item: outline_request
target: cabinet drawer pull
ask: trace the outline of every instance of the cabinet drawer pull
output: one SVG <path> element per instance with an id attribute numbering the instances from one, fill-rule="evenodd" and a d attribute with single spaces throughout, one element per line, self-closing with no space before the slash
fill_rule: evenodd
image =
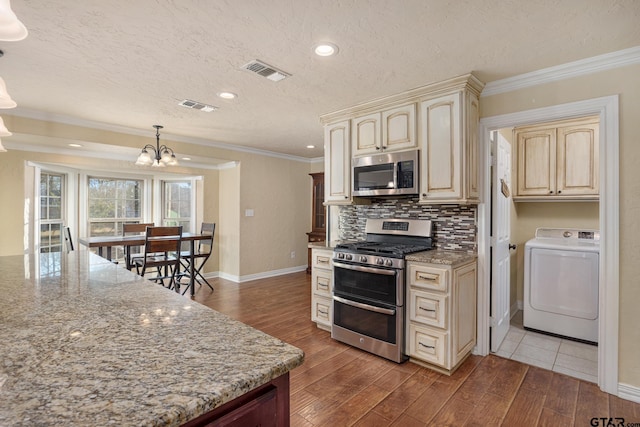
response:
<path id="1" fill-rule="evenodd" d="M 318 288 L 320 288 L 328 290 L 328 284 L 322 283 L 318 283 Z"/>
<path id="2" fill-rule="evenodd" d="M 430 349 L 435 349 L 435 346 L 432 346 L 426 345 L 421 342 L 418 343 L 418 344 L 423 347 Z"/>
<path id="3" fill-rule="evenodd" d="M 318 310 L 319 313 L 323 315 L 328 315 L 328 311 Z"/>
<path id="4" fill-rule="evenodd" d="M 419 310 L 421 310 L 429 312 L 436 312 L 436 309 L 430 309 L 424 308 L 420 306 L 419 305 Z"/>
<path id="5" fill-rule="evenodd" d="M 438 277 L 437 275 L 428 275 L 418 274 L 417 277 L 419 279 L 429 281 L 436 281 Z"/>

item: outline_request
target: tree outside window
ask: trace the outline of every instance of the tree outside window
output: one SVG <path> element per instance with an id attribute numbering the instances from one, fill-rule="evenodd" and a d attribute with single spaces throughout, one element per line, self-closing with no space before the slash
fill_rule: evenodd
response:
<path id="1" fill-rule="evenodd" d="M 192 212 L 192 186 L 191 181 L 163 181 L 163 203 L 162 224 L 166 226 L 183 226 L 183 231 L 187 231 L 191 230 Z"/>

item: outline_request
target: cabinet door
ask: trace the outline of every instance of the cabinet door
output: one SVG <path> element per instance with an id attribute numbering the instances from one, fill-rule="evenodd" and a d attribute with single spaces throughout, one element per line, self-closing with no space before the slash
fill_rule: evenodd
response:
<path id="1" fill-rule="evenodd" d="M 409 291 L 409 320 L 444 329 L 447 329 L 447 317 L 448 312 L 447 307 L 447 297 L 443 295 L 434 294 L 413 289 Z"/>
<path id="2" fill-rule="evenodd" d="M 599 172 L 598 168 L 599 162 L 598 158 L 599 126 L 597 122 L 557 128 L 557 195 L 597 195 L 599 191 Z"/>
<path id="3" fill-rule="evenodd" d="M 332 299 L 327 297 L 322 297 L 317 295 L 313 295 L 312 298 L 312 308 L 311 306 L 312 314 L 311 319 L 318 324 L 330 327 L 332 322 Z"/>
<path id="4" fill-rule="evenodd" d="M 435 99 L 421 102 L 421 119 L 420 128 L 422 145 L 421 156 L 421 190 L 420 201 L 427 202 L 433 199 L 438 200 L 456 200 L 462 198 L 461 187 L 461 102 L 462 92 Z"/>
<path id="5" fill-rule="evenodd" d="M 368 115 L 359 117 L 352 120 L 352 148 L 353 156 L 358 156 L 366 154 L 381 152 L 381 145 L 380 118 L 380 114 L 378 113 Z"/>
<path id="6" fill-rule="evenodd" d="M 319 269 L 312 269 L 312 293 L 330 298 L 331 297 L 332 283 L 332 271 L 325 270 Z"/>
<path id="7" fill-rule="evenodd" d="M 400 150 L 414 148 L 417 146 L 417 140 L 415 134 L 415 104 L 411 104 L 384 111 L 382 112 L 382 149 L 385 151 Z"/>
<path id="8" fill-rule="evenodd" d="M 351 167 L 350 156 L 350 148 L 349 139 L 350 131 L 349 120 L 325 126 L 325 202 L 338 204 L 351 202 L 351 182 L 350 171 Z"/>
<path id="9" fill-rule="evenodd" d="M 556 171 L 556 130 L 554 128 L 517 132 L 517 155 L 518 159 L 517 184 L 517 191 L 519 196 L 529 196 L 556 195 L 556 189 L 555 177 Z"/>
<path id="10" fill-rule="evenodd" d="M 407 333 L 408 335 L 407 339 L 409 356 L 440 366 L 446 369 L 450 369 L 450 364 L 448 359 L 448 341 L 449 333 L 438 331 L 431 328 L 410 322 Z"/>
<path id="11" fill-rule="evenodd" d="M 407 277 L 410 286 L 430 290 L 448 293 L 448 270 L 445 268 L 438 268 L 418 263 L 409 263 Z"/>
<path id="12" fill-rule="evenodd" d="M 478 98 L 475 94 L 467 93 L 466 98 L 466 131 L 463 139 L 465 147 L 464 168 L 466 172 L 465 183 L 465 193 L 466 199 L 475 201 L 479 200 L 480 194 L 480 189 L 479 184 L 480 180 L 479 163 L 480 165 L 479 150 L 478 125 L 479 123 L 479 102 Z"/>
<path id="13" fill-rule="evenodd" d="M 472 350 L 476 342 L 476 311 L 477 275 L 476 262 L 454 270 L 452 280 L 452 305 L 454 309 L 452 325 L 453 346 L 452 355 L 453 360 L 451 365 L 456 365 L 466 354 Z"/>

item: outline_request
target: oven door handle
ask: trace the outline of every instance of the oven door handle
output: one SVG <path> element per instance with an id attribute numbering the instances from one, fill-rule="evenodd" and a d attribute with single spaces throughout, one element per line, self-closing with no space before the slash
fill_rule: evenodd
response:
<path id="1" fill-rule="evenodd" d="M 347 264 L 339 263 L 334 261 L 333 263 L 334 267 L 337 267 L 352 270 L 377 274 L 392 276 L 396 275 L 397 270 L 389 270 L 369 267 L 359 266 Z"/>
<path id="2" fill-rule="evenodd" d="M 358 308 L 383 314 L 391 316 L 395 315 L 396 311 L 392 309 L 388 309 L 374 306 L 345 299 L 341 297 L 333 295 L 334 300 L 344 304 Z"/>

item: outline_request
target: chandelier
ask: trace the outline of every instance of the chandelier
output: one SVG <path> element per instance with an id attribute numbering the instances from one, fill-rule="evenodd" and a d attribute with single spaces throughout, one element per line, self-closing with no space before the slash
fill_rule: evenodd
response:
<path id="1" fill-rule="evenodd" d="M 160 145 L 159 138 L 159 130 L 164 127 L 160 125 L 153 125 L 156 130 L 156 146 L 149 144 L 144 146 L 135 164 L 138 165 L 159 167 L 179 165 L 173 150 L 165 145 Z M 153 152 L 153 155 L 149 152 Z"/>

